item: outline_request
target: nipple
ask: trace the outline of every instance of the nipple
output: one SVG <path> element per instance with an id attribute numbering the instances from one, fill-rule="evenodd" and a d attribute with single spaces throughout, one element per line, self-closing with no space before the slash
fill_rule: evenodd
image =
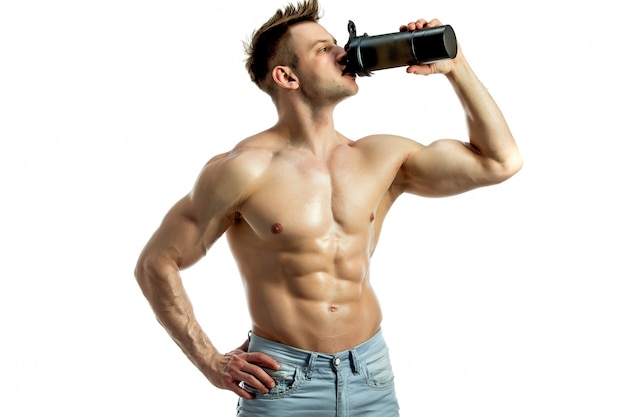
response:
<path id="1" fill-rule="evenodd" d="M 274 234 L 278 234 L 282 233 L 284 229 L 282 225 L 283 224 L 278 223 L 274 223 L 271 228 L 271 232 Z"/>

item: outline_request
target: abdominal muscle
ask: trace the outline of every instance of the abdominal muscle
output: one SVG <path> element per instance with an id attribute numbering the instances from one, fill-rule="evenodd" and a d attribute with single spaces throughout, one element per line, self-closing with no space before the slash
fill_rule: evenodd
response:
<path id="1" fill-rule="evenodd" d="M 298 280 L 307 281 L 306 285 L 336 288 L 341 287 L 333 297 L 296 297 L 285 288 L 276 290 L 272 285 L 267 292 L 254 290 L 259 286 L 248 286 L 248 297 L 250 313 L 253 321 L 253 332 L 262 337 L 305 350 L 327 353 L 335 353 L 349 349 L 371 338 L 380 329 L 381 314 L 378 302 L 370 286 L 366 283 L 347 283 L 337 278 L 321 274 L 321 276 L 299 277 Z"/>
<path id="2" fill-rule="evenodd" d="M 255 238 L 235 226 L 229 235 L 229 241 L 241 272 L 252 321 L 252 331 L 258 336 L 304 350 L 326 353 L 334 353 L 346 350 L 364 342 L 373 336 L 379 330 L 382 316 L 378 301 L 369 281 L 369 250 L 360 247 L 367 239 L 354 237 L 345 241 L 346 251 L 336 247 L 322 249 L 316 244 L 296 250 L 283 251 L 265 242 L 255 242 Z"/>

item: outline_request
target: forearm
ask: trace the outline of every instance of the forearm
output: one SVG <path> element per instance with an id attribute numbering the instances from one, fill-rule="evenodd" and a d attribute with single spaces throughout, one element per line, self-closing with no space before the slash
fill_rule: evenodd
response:
<path id="1" fill-rule="evenodd" d="M 175 263 L 166 261 L 152 262 L 143 260 L 139 263 L 135 273 L 137 281 L 150 304 L 159 322 L 195 366 L 206 375 L 210 360 L 217 352 L 215 348 L 196 320 L 191 303 L 183 287 L 178 268 Z"/>
<path id="2" fill-rule="evenodd" d="M 517 147 L 508 125 L 500 109 L 487 90 L 471 69 L 467 61 L 461 59 L 446 76 L 452 85 L 462 105 L 466 115 L 470 142 L 475 149 L 483 156 L 501 164 L 518 163 L 519 156 Z"/>

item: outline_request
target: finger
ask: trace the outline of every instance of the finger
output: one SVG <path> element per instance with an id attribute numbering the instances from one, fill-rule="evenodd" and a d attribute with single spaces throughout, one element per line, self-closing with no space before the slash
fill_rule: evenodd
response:
<path id="1" fill-rule="evenodd" d="M 428 65 L 410 65 L 406 70 L 407 73 L 410 73 L 420 75 L 430 75 L 434 73 L 432 66 Z"/>
<path id="2" fill-rule="evenodd" d="M 249 364 L 241 369 L 241 370 L 234 375 L 235 381 L 239 381 L 256 390 L 265 393 L 269 392 L 276 384 L 272 377 L 267 374 L 264 370 L 254 365 Z"/>
<path id="3" fill-rule="evenodd" d="M 406 25 L 401 26 L 401 31 L 403 27 L 405 30 L 411 31 L 420 30 L 424 28 L 428 25 L 428 22 L 424 19 L 418 19 L 417 21 L 413 22 L 411 22 Z"/>
<path id="4" fill-rule="evenodd" d="M 439 26 L 443 25 L 442 24 L 438 19 L 433 19 L 424 26 L 424 28 L 429 28 Z"/>
<path id="5" fill-rule="evenodd" d="M 251 364 L 248 366 L 241 370 L 249 374 L 245 376 L 245 382 L 248 382 L 254 386 L 259 389 L 271 389 L 275 387 L 275 381 L 265 370 L 258 366 Z"/>
<path id="6" fill-rule="evenodd" d="M 231 391 L 232 391 L 240 397 L 246 399 L 253 399 L 254 395 L 241 387 L 239 384 L 234 384 L 234 385 L 230 387 Z"/>
<path id="7" fill-rule="evenodd" d="M 425 28 L 428 24 L 428 22 L 424 19 L 418 19 L 415 23 L 415 29 L 412 30 L 420 30 Z"/>
<path id="8" fill-rule="evenodd" d="M 280 369 L 280 364 L 269 356 L 261 352 L 250 352 L 246 354 L 245 359 L 247 362 L 258 365 L 263 366 L 270 369 L 276 370 Z"/>

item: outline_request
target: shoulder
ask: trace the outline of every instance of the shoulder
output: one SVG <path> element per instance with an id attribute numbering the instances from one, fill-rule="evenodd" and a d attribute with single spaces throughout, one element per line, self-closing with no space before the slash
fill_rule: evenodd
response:
<path id="1" fill-rule="evenodd" d="M 413 140 L 402 136 L 391 134 L 372 134 L 364 137 L 356 141 L 357 146 L 372 147 L 379 149 L 384 149 L 388 148 L 391 150 L 396 147 L 400 146 L 400 150 L 421 148 L 425 146 Z"/>
<path id="2" fill-rule="evenodd" d="M 367 136 L 355 142 L 355 146 L 360 147 L 367 159 L 368 166 L 377 168 L 379 172 L 386 172 L 390 177 L 390 182 L 389 191 L 393 193 L 397 196 L 407 191 L 407 184 L 410 183 L 414 172 L 420 171 L 416 165 L 421 165 L 421 156 L 428 147 L 414 140 L 401 136 L 389 134 L 378 134 Z"/>
<path id="3" fill-rule="evenodd" d="M 241 142 L 228 152 L 217 155 L 207 162 L 202 171 L 202 176 L 211 176 L 217 174 L 225 174 L 234 175 L 238 177 L 253 177 L 259 175 L 267 166 L 271 161 L 273 157 L 273 153 L 271 149 L 266 146 L 261 146 L 261 142 L 253 138 L 249 138 Z"/>
<path id="4" fill-rule="evenodd" d="M 362 150 L 368 157 L 375 160 L 378 159 L 388 161 L 392 160 L 396 162 L 402 163 L 408 159 L 413 154 L 422 150 L 425 146 L 411 139 L 401 136 L 389 134 L 374 134 L 362 138 L 354 142 L 355 148 Z"/>
<path id="5" fill-rule="evenodd" d="M 201 199 L 210 197 L 230 200 L 237 199 L 244 199 L 267 170 L 276 152 L 272 136 L 264 132 L 245 139 L 238 143 L 234 148 L 227 152 L 215 156 L 208 161 L 200 172 L 192 194 L 197 196 Z"/>

